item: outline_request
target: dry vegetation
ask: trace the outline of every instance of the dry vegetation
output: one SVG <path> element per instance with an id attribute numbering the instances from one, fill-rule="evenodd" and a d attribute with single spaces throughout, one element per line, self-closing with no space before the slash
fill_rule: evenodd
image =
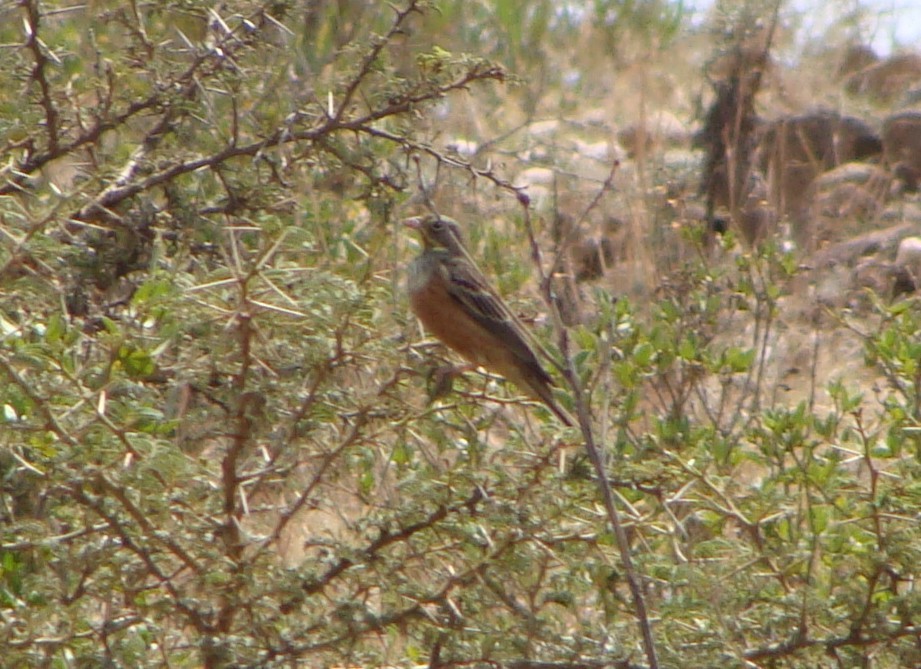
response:
<path id="1" fill-rule="evenodd" d="M 634 2 L 397 2 L 43 2 L 0 3 L 0 640 L 4 667 L 328 667 L 407 666 L 542 669 L 621 667 L 905 667 L 921 665 L 921 604 L 916 581 L 921 554 L 921 320 L 914 291 L 921 267 L 921 54 L 903 52 L 884 60 L 862 48 L 858 13 L 829 28 L 826 39 L 804 41 L 791 7 L 763 2 L 727 3 L 697 22 L 665 0 Z M 399 220 L 432 207 L 465 223 L 470 248 L 511 305 L 553 352 L 560 401 L 583 419 L 582 429 L 567 429 L 500 379 L 469 372 L 441 395 L 431 371 L 453 358 L 409 317 L 400 270 L 419 249 Z"/>

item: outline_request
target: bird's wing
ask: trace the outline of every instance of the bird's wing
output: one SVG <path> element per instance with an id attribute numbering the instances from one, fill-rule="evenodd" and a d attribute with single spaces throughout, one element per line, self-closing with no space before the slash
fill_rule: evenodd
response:
<path id="1" fill-rule="evenodd" d="M 501 340 L 508 349 L 542 381 L 550 381 L 549 377 L 539 364 L 533 351 L 526 341 L 512 317 L 507 307 L 493 291 L 480 272 L 463 259 L 455 257 L 445 258 L 443 266 L 447 273 L 448 292 L 474 320 Z"/>

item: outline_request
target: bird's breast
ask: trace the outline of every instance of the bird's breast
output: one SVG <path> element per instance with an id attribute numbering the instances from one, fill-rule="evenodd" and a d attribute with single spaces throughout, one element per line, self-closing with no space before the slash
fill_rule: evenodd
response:
<path id="1" fill-rule="evenodd" d="M 411 308 L 428 332 L 472 363 L 490 368 L 495 368 L 495 361 L 491 360 L 497 350 L 497 343 L 494 336 L 473 319 L 449 292 L 443 279 L 437 272 L 431 272 L 426 280 L 420 280 L 420 275 L 410 275 L 409 288 Z"/>

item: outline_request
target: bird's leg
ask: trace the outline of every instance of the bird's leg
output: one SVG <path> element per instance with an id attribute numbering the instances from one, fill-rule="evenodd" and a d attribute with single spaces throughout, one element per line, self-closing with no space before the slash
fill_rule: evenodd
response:
<path id="1" fill-rule="evenodd" d="M 433 401 L 447 395 L 452 392 L 454 379 L 466 372 L 475 369 L 477 365 L 469 364 L 461 365 L 444 365 L 431 369 L 427 376 L 427 385 L 429 400 Z"/>

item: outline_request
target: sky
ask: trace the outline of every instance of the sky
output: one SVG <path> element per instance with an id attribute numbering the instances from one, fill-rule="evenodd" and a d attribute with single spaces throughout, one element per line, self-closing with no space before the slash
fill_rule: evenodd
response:
<path id="1" fill-rule="evenodd" d="M 826 27 L 834 22 L 842 12 L 848 12 L 859 6 L 865 9 L 865 18 L 861 25 L 861 34 L 870 44 L 879 55 L 887 55 L 900 48 L 921 51 L 921 0 L 793 0 L 789 5 L 795 11 L 803 15 L 803 35 L 822 35 Z M 684 0 L 684 6 L 704 12 L 713 5 L 715 0 Z"/>
<path id="2" fill-rule="evenodd" d="M 871 39 L 871 46 L 882 55 L 890 53 L 895 48 L 911 48 L 918 50 L 921 45 L 921 0 L 861 0 L 860 5 L 868 9 L 866 33 Z M 794 7 L 808 10 L 807 16 L 814 15 L 818 28 L 836 19 L 834 7 L 844 4 L 858 5 L 858 2 L 846 3 L 837 2 L 833 3 L 812 0 L 794 0 Z"/>

